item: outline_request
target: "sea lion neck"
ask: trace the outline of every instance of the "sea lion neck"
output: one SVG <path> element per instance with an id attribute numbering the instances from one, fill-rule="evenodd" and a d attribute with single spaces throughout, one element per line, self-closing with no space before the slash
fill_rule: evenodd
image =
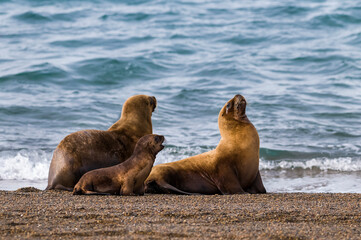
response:
<path id="1" fill-rule="evenodd" d="M 117 132 L 124 132 L 124 131 L 128 132 L 132 132 L 132 135 L 138 138 L 148 134 L 152 134 L 152 124 L 151 120 L 146 119 L 142 121 L 134 120 L 136 119 L 131 119 L 121 118 L 108 129 L 108 131 Z"/>
<path id="2" fill-rule="evenodd" d="M 133 154 L 135 154 L 141 159 L 150 159 L 154 162 L 156 158 L 157 152 L 156 154 L 153 150 L 149 149 L 148 149 L 144 148 L 146 149 L 141 149 L 135 150 Z"/>
<path id="3" fill-rule="evenodd" d="M 146 95 L 135 95 L 126 100 L 122 108 L 121 118 L 107 130 L 109 131 L 113 131 L 126 130 L 127 127 L 137 132 L 142 132 L 141 136 L 152 133 L 152 125 L 151 121 L 152 113 L 156 105 L 156 101 L 155 97 L 151 97 Z"/>
<path id="4" fill-rule="evenodd" d="M 138 146 L 137 144 L 134 150 L 134 154 L 138 154 L 143 156 L 145 158 L 149 158 L 153 160 L 154 163 L 156 156 L 163 148 L 161 149 L 157 149 L 157 145 L 156 147 L 153 142 L 145 146 L 141 145 Z"/>
<path id="5" fill-rule="evenodd" d="M 225 105 L 220 112 L 218 118 L 218 125 L 219 129 L 222 139 L 227 139 L 231 136 L 236 136 L 239 134 L 241 135 L 244 130 L 249 127 L 254 128 L 253 124 L 251 123 L 246 114 L 239 114 L 232 112 L 226 114 L 226 105 Z"/>
<path id="6" fill-rule="evenodd" d="M 152 133 L 152 123 L 151 118 L 152 114 L 149 110 L 148 112 L 146 111 L 150 109 L 145 109 L 142 111 L 135 111 L 124 106 L 124 108 L 121 115 L 121 118 L 108 129 L 108 131 L 116 131 L 114 132 L 121 130 L 130 130 L 135 133 L 136 133 L 140 132 L 139 137 Z"/>
<path id="7" fill-rule="evenodd" d="M 234 136 L 240 134 L 244 131 L 244 129 L 254 125 L 248 120 L 247 116 L 246 119 L 241 120 L 241 121 L 233 119 L 226 119 L 228 120 L 223 119 L 218 121 L 220 133 L 222 138 L 227 138 L 230 136 Z"/>

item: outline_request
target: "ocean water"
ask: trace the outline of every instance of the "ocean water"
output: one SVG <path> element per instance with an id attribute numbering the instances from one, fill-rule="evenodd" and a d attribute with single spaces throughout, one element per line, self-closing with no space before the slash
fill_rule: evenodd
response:
<path id="1" fill-rule="evenodd" d="M 166 135 L 166 147 L 157 157 L 156 164 L 177 160 L 214 149 L 220 138 L 217 122 L 218 113 L 225 102 L 236 94 L 243 94 L 248 102 L 247 113 L 261 137 L 260 167 L 265 187 L 270 192 L 361 192 L 361 1 L 334 1 L 330 0 L 304 1 L 194 1 L 182 0 L 76 1 L 0 0 L 0 189 L 11 190 L 27 186 L 46 188 L 49 165 L 53 151 L 59 142 L 68 134 L 81 129 L 106 129 L 119 118 L 124 100 L 135 94 L 155 95 L 158 101 L 158 107 L 152 116 L 154 133 Z"/>

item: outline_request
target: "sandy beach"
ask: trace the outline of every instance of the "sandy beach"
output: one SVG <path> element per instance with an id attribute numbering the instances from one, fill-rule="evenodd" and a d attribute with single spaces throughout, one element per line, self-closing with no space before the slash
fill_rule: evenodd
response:
<path id="1" fill-rule="evenodd" d="M 34 188 L 25 188 L 15 191 L 0 191 L 1 216 L 0 225 L 0 239 L 7 239 L 40 238 L 44 239 L 65 238 L 103 238 L 126 239 L 192 238 L 255 239 L 361 239 L 361 194 L 314 194 L 292 193 L 283 194 L 190 196 L 168 195 L 152 195 L 125 197 L 121 196 L 73 196 L 70 192 L 54 191 L 40 191 Z"/>

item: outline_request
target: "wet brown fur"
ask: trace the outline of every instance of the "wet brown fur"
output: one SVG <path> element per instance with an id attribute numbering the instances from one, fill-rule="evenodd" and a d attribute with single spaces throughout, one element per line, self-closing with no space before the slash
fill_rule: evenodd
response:
<path id="1" fill-rule="evenodd" d="M 56 189 L 72 191 L 74 186 L 78 181 L 82 175 L 91 170 L 106 167 L 113 166 L 124 161 L 132 155 L 135 146 L 137 142 L 141 137 L 152 133 L 152 126 L 151 117 L 156 105 L 156 98 L 144 95 L 137 95 L 129 98 L 124 104 L 122 111 L 121 118 L 106 131 L 98 130 L 84 130 L 73 133 L 65 137 L 59 144 L 54 152 L 49 171 L 47 190 L 52 189 Z"/>
<path id="2" fill-rule="evenodd" d="M 226 103 L 219 113 L 218 121 L 221 137 L 219 144 L 214 150 L 198 155 L 174 162 L 164 164 L 160 164 L 154 167 L 146 181 L 146 192 L 152 193 L 203 194 L 223 194 L 252 193 L 266 193 L 259 171 L 259 137 L 257 131 L 246 115 L 246 100 L 242 95 L 237 95 Z"/>
<path id="3" fill-rule="evenodd" d="M 93 170 L 84 174 L 74 188 L 73 193 L 74 195 L 83 194 L 101 194 L 124 195 L 144 195 L 144 182 L 150 172 L 155 160 L 156 154 L 164 148 L 162 144 L 164 140 L 163 136 L 151 134 L 143 137 L 139 140 L 131 157 L 124 162 L 114 166 L 110 167 Z"/>

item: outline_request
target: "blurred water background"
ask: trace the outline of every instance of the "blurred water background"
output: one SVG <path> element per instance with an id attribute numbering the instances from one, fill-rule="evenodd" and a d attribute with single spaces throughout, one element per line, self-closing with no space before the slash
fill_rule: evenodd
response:
<path id="1" fill-rule="evenodd" d="M 174 0 L 82 1 L 0 0 L 0 189 L 11 190 L 26 186 L 45 188 L 52 153 L 58 143 L 68 134 L 81 129 L 106 129 L 119 118 L 124 100 L 135 94 L 155 95 L 159 105 L 153 116 L 153 132 L 167 137 L 166 147 L 157 157 L 156 164 L 173 161 L 214 149 L 220 138 L 217 122 L 218 113 L 227 100 L 239 93 L 245 96 L 248 102 L 247 115 L 258 130 L 261 142 L 260 167 L 266 189 L 270 192 L 361 192 L 361 1 L 334 1 L 330 0 L 300 1 L 232 1 Z"/>

